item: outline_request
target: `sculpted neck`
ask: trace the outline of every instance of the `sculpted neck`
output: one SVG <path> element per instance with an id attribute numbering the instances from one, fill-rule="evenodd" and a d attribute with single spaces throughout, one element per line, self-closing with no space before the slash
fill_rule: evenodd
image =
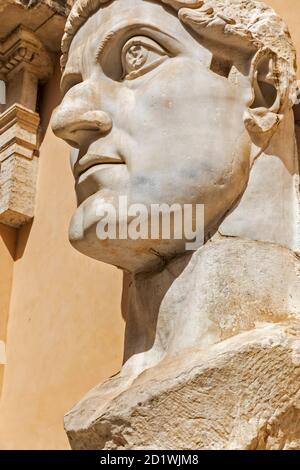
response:
<path id="1" fill-rule="evenodd" d="M 187 254 L 175 259 L 168 263 L 163 270 L 156 272 L 139 274 L 130 276 L 128 291 L 128 301 L 126 319 L 125 344 L 124 351 L 124 362 L 128 361 L 138 368 L 144 369 L 155 363 L 160 361 L 165 354 L 167 347 L 170 325 L 169 319 L 162 311 L 162 306 L 167 293 L 171 289 L 174 282 L 189 264 L 192 255 Z"/>
<path id="2" fill-rule="evenodd" d="M 299 264 L 299 215 L 299 171 L 295 140 L 293 113 L 283 120 L 266 151 L 254 162 L 247 187 L 241 199 L 222 223 L 213 239 L 191 255 L 184 255 L 171 261 L 159 272 L 133 275 L 130 281 L 123 370 L 136 373 L 154 365 L 165 357 L 193 347 L 207 349 L 210 345 L 255 328 L 265 322 L 283 322 L 300 311 Z"/>
<path id="3" fill-rule="evenodd" d="M 130 287 L 126 331 L 123 373 L 136 374 L 155 365 L 167 356 L 171 356 L 189 348 L 196 348 L 206 350 L 213 344 L 268 323 L 284 322 L 293 316 L 299 315 L 300 307 L 300 280 L 296 273 L 300 268 L 299 258 L 289 249 L 273 244 L 236 238 L 217 237 L 191 255 L 186 255 L 172 261 L 160 273 L 140 274 L 132 277 Z"/>

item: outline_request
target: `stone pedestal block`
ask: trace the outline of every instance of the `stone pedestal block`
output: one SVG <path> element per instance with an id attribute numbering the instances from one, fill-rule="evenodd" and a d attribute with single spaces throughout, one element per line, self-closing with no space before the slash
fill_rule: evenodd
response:
<path id="1" fill-rule="evenodd" d="M 120 449 L 210 449 L 259 450 L 300 449 L 300 322 L 287 323 L 263 326 L 255 330 L 241 334 L 216 345 L 208 352 L 196 348 L 162 362 L 157 366 L 144 372 L 128 387 L 125 378 L 115 377 L 90 392 L 65 418 L 66 430 L 73 449 Z"/>

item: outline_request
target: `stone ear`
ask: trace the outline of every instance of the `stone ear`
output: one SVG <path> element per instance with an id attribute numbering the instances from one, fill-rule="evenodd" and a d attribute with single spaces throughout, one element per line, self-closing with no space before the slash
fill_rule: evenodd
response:
<path id="1" fill-rule="evenodd" d="M 266 147 L 284 115 L 280 113 L 282 100 L 277 77 L 276 76 L 276 55 L 269 49 L 263 49 L 258 51 L 252 61 L 249 78 L 252 89 L 252 98 L 248 108 L 245 112 L 244 119 L 245 125 L 255 144 L 260 147 Z"/>

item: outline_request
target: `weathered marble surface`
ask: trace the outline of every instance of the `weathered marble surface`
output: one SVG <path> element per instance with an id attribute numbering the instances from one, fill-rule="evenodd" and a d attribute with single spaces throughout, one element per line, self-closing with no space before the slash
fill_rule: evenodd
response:
<path id="1" fill-rule="evenodd" d="M 300 325 L 298 321 L 263 326 L 251 331 L 240 334 L 215 345 L 207 351 L 191 349 L 171 359 L 165 359 L 156 367 L 147 370 L 124 388 L 120 386 L 118 378 L 113 378 L 90 392 L 65 418 L 69 439 L 73 449 L 180 449 L 289 450 L 300 449 L 300 392 L 299 388 L 300 372 Z M 106 389 L 111 390 L 108 398 Z"/>
<path id="2" fill-rule="evenodd" d="M 74 175 L 78 206 L 70 225 L 70 241 L 81 253 L 123 268 L 129 286 L 123 366 L 119 374 L 88 393 L 65 417 L 65 424 L 72 448 L 249 449 L 300 448 L 299 423 L 299 331 L 300 298 L 299 161 L 296 147 L 293 108 L 296 98 L 295 50 L 285 25 L 273 10 L 260 2 L 240 0 L 163 0 L 155 2 L 136 0 L 77 0 L 67 22 L 62 47 L 63 99 L 53 118 L 53 131 L 74 147 L 71 160 Z M 142 203 L 148 207 L 154 203 L 205 204 L 205 244 L 193 254 L 185 251 L 185 240 L 102 240 L 96 235 L 100 219 L 94 207 L 109 203 L 117 207 L 119 195 L 127 195 L 130 203 Z"/>

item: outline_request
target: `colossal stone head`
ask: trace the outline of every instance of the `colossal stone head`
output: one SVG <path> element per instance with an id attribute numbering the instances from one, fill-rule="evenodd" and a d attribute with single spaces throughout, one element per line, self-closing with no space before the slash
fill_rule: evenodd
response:
<path id="1" fill-rule="evenodd" d="M 254 162 L 268 147 L 280 124 L 293 105 L 296 93 L 295 54 L 288 32 L 283 22 L 269 6 L 249 0 L 77 0 L 66 25 L 62 48 L 62 90 L 64 97 L 53 118 L 53 131 L 73 147 L 71 161 L 74 174 L 78 206 L 70 225 L 70 242 L 84 254 L 133 272 L 152 269 L 185 250 L 185 240 L 127 240 L 100 240 L 97 234 L 99 207 L 111 204 L 118 208 L 120 196 L 127 196 L 129 204 L 144 204 L 147 208 L 152 204 L 205 204 L 205 238 L 209 238 L 239 202 L 246 189 Z"/>

